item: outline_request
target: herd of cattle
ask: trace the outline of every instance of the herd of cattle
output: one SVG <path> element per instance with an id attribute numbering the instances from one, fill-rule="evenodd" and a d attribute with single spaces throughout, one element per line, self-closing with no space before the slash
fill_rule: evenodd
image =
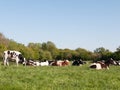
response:
<path id="1" fill-rule="evenodd" d="M 15 51 L 7 50 L 8 51 L 4 51 L 3 58 L 3 63 L 5 67 L 6 65 L 9 66 L 9 60 L 15 60 L 18 67 L 19 62 L 20 63 L 21 63 L 26 66 L 69 66 L 67 65 L 79 66 L 85 64 L 86 64 L 86 62 L 80 59 L 81 60 L 76 60 L 72 61 L 72 65 L 69 60 L 57 60 L 51 61 L 53 60 L 49 61 L 51 60 L 46 61 L 48 60 L 44 61 L 30 60 L 26 60 L 23 56 L 19 51 Z M 104 61 L 105 60 L 100 61 L 92 62 L 89 67 L 91 68 L 100 69 L 109 69 L 109 65 L 120 65 L 120 61 L 116 61 L 111 58 L 111 59 Z"/>

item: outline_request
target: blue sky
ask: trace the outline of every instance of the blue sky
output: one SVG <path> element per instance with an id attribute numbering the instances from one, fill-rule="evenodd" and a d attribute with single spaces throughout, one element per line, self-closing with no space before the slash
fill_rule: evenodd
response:
<path id="1" fill-rule="evenodd" d="M 79 48 L 84 48 L 91 51 L 95 50 L 96 48 L 103 47 L 110 50 L 111 51 L 115 51 L 118 46 L 119 48 L 120 44 L 120 0 L 0 0 L 0 32 L 2 32 L 7 38 L 12 39 L 20 43 L 27 45 L 29 42 L 40 43 L 51 41 L 55 44 L 57 48 L 62 48 L 62 49 L 66 48 L 73 49 Z"/>

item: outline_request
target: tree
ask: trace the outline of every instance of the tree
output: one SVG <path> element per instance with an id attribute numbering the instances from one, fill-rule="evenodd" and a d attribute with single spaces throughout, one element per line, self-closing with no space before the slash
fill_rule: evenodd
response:
<path id="1" fill-rule="evenodd" d="M 27 47 L 31 50 L 32 54 L 32 57 L 29 58 L 33 59 L 37 59 L 36 60 L 40 58 L 39 53 L 42 48 L 42 44 L 40 43 L 31 43 L 33 42 L 29 43 Z"/>
<path id="2" fill-rule="evenodd" d="M 120 45 L 116 50 L 116 52 L 120 52 Z"/>
<path id="3" fill-rule="evenodd" d="M 47 50 L 47 45 L 44 41 L 42 44 L 42 50 Z"/>
<path id="4" fill-rule="evenodd" d="M 39 60 L 51 60 L 52 58 L 51 53 L 49 51 L 45 51 L 41 50 L 39 52 Z"/>
<path id="5" fill-rule="evenodd" d="M 85 49 L 81 48 L 77 48 L 75 51 L 79 53 L 79 59 L 87 60 L 91 60 L 91 58 L 92 52 L 88 51 Z"/>
<path id="6" fill-rule="evenodd" d="M 73 50 L 72 53 L 72 60 L 76 60 L 80 59 L 79 54 L 77 51 Z"/>
<path id="7" fill-rule="evenodd" d="M 120 45 L 112 55 L 112 58 L 116 60 L 120 60 Z"/>
<path id="8" fill-rule="evenodd" d="M 34 50 L 34 51 L 37 50 L 41 49 L 42 47 L 41 43 L 29 43 L 28 46 L 30 48 Z"/>
<path id="9" fill-rule="evenodd" d="M 53 42 L 49 41 L 46 43 L 47 50 L 51 53 L 53 59 L 57 59 L 56 58 L 58 54 L 58 50 Z"/>
<path id="10" fill-rule="evenodd" d="M 62 59 L 67 59 L 71 60 L 72 58 L 72 54 L 70 49 L 64 49 L 63 52 L 63 56 L 64 58 Z"/>
<path id="11" fill-rule="evenodd" d="M 103 48 L 105 47 L 99 47 L 101 48 L 96 48 L 98 49 L 94 50 L 95 55 L 96 53 L 98 57 L 96 58 L 100 60 L 105 60 L 111 58 L 112 52 L 111 52 L 107 49 Z"/>

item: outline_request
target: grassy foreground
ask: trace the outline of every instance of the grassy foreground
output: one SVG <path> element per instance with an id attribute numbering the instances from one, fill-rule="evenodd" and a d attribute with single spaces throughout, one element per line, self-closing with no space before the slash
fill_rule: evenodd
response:
<path id="1" fill-rule="evenodd" d="M 12 65 L 8 67 L 6 67 L 2 65 L 0 65 L 0 90 L 120 90 L 120 67 L 118 66 L 112 66 L 111 65 L 110 70 L 95 70 L 88 68 L 88 65 L 81 66 L 77 67 L 76 66 L 58 67 L 51 66 L 45 67 L 32 67 L 26 66 L 28 67 L 20 66 L 16 67 L 15 65 Z"/>

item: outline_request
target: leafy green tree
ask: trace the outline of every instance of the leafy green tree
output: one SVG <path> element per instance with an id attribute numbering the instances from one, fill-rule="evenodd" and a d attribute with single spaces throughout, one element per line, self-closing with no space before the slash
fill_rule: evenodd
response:
<path id="1" fill-rule="evenodd" d="M 29 43 L 28 46 L 30 48 L 34 50 L 34 51 L 39 50 L 42 48 L 42 44 L 40 43 Z"/>
<path id="2" fill-rule="evenodd" d="M 50 52 L 53 59 L 57 59 L 56 58 L 58 54 L 58 50 L 53 42 L 49 41 L 46 43 L 47 50 Z"/>
<path id="3" fill-rule="evenodd" d="M 36 60 L 40 58 L 39 55 L 39 53 L 42 47 L 42 44 L 40 43 L 31 43 L 33 42 L 29 43 L 27 47 L 31 50 L 32 55 L 33 56 L 29 58 L 33 59 L 37 59 Z"/>
<path id="4" fill-rule="evenodd" d="M 73 50 L 72 53 L 72 60 L 76 60 L 80 59 L 79 53 L 77 51 Z"/>
<path id="5" fill-rule="evenodd" d="M 120 45 L 112 55 L 112 58 L 116 60 L 120 60 Z"/>
<path id="6" fill-rule="evenodd" d="M 111 58 L 112 52 L 108 51 L 110 50 L 103 48 L 105 47 L 100 47 L 101 48 L 97 48 L 95 51 L 94 49 L 94 53 L 96 53 L 98 57 L 96 58 L 100 60 L 105 60 Z"/>
<path id="7" fill-rule="evenodd" d="M 44 51 L 44 56 L 46 56 L 42 59 L 45 60 L 51 60 L 52 58 L 52 56 L 50 52 L 48 51 Z"/>
<path id="8" fill-rule="evenodd" d="M 45 51 L 41 50 L 39 52 L 39 60 L 51 60 L 52 58 L 51 53 L 49 51 Z"/>
<path id="9" fill-rule="evenodd" d="M 42 50 L 47 50 L 47 45 L 44 41 L 42 44 Z"/>
<path id="10" fill-rule="evenodd" d="M 76 51 L 77 52 L 79 53 L 79 59 L 87 60 L 91 60 L 91 58 L 92 52 L 88 51 L 85 49 L 81 48 L 77 48 Z"/>
<path id="11" fill-rule="evenodd" d="M 64 56 L 63 58 L 63 51 L 64 50 L 60 49 L 59 48 L 58 53 L 55 59 L 58 60 L 63 60 Z"/>
<path id="12" fill-rule="evenodd" d="M 70 49 L 64 49 L 63 52 L 63 59 L 67 59 L 71 60 L 72 58 L 72 54 Z"/>

